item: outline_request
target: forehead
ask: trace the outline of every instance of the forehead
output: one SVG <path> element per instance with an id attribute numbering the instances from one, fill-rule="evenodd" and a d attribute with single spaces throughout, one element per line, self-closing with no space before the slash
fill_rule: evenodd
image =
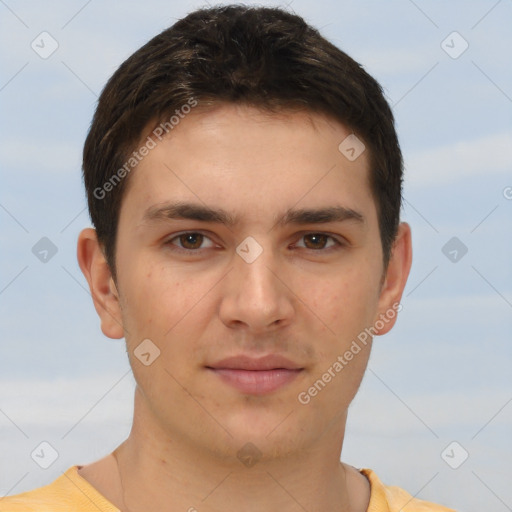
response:
<path id="1" fill-rule="evenodd" d="M 219 206 L 220 201 L 226 210 L 243 208 L 254 216 L 264 217 L 271 208 L 284 210 L 293 206 L 307 207 L 324 203 L 344 203 L 347 208 L 359 210 L 361 204 L 366 203 L 367 207 L 373 205 L 368 182 L 368 158 L 364 151 L 355 159 L 350 159 L 343 153 L 344 145 L 355 136 L 346 126 L 323 115 L 309 112 L 288 112 L 270 113 L 248 106 L 225 104 L 204 111 L 199 107 L 179 120 L 160 141 L 151 130 L 144 137 L 151 137 L 153 147 L 132 172 L 123 202 L 142 213 L 156 204 L 178 199 Z"/>

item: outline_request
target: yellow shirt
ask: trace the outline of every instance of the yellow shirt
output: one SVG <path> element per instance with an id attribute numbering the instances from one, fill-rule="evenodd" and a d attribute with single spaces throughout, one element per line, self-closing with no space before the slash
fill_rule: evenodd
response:
<path id="1" fill-rule="evenodd" d="M 119 512 L 121 511 L 99 493 L 90 483 L 78 474 L 78 466 L 73 466 L 50 484 L 18 495 L 0 498 L 0 512 Z M 455 512 L 455 510 L 414 498 L 405 491 L 397 487 L 384 486 L 371 469 L 362 469 L 361 473 L 367 477 L 370 483 L 371 491 L 369 506 L 366 512 Z"/>

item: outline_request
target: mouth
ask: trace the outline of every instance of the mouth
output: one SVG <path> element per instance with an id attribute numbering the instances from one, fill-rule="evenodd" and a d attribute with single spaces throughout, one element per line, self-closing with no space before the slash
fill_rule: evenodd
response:
<path id="1" fill-rule="evenodd" d="M 224 359 L 206 367 L 206 369 L 214 374 L 218 377 L 226 384 L 245 394 L 261 395 L 273 392 L 285 386 L 294 380 L 304 369 L 304 368 L 286 358 L 276 355 L 269 355 L 261 358 L 254 358 L 246 356 L 237 356 Z"/>

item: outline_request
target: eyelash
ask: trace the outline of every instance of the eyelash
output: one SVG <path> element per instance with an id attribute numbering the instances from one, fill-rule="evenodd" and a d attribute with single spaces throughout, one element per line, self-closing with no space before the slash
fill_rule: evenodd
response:
<path id="1" fill-rule="evenodd" d="M 311 232 L 307 232 L 301 235 L 299 239 L 300 240 L 309 235 L 315 235 L 326 236 L 328 240 L 327 245 L 330 239 L 334 244 L 326 248 L 312 249 L 305 247 L 299 247 L 302 249 L 315 253 L 329 253 L 334 250 L 338 250 L 348 245 L 328 233 L 312 231 Z M 173 236 L 165 241 L 163 245 L 169 246 L 173 246 L 171 250 L 189 254 L 199 254 L 205 249 L 202 248 L 198 249 L 187 249 L 172 243 L 174 241 L 185 235 L 200 235 L 214 244 L 210 237 L 199 231 L 186 231 Z"/>

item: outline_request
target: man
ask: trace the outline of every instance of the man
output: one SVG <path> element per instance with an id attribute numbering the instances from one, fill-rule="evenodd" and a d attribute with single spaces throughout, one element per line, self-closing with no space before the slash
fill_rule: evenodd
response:
<path id="1" fill-rule="evenodd" d="M 149 42 L 122 64 L 103 90 L 85 145 L 83 168 L 93 228 L 83 230 L 78 240 L 78 256 L 106 337 L 126 339 L 127 351 L 137 384 L 132 433 L 113 453 L 91 464 L 73 467 L 48 486 L 0 501 L 0 511 L 73 512 L 219 511 L 448 511 L 445 507 L 418 500 L 399 488 L 384 486 L 370 469 L 359 470 L 340 462 L 347 411 L 364 374 L 374 335 L 386 334 L 394 325 L 411 263 L 410 226 L 400 222 L 402 159 L 391 112 L 379 85 L 356 62 L 324 39 L 299 17 L 277 9 L 228 6 L 195 11 Z"/>

